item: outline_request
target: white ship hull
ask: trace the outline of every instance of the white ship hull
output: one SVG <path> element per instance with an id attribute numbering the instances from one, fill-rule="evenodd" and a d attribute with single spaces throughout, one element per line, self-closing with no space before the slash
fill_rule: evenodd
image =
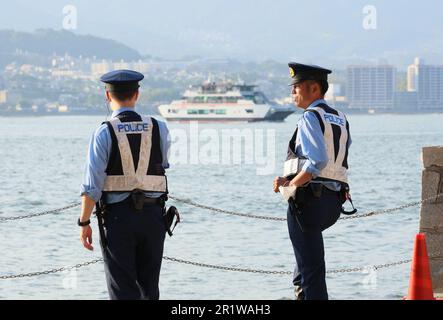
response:
<path id="1" fill-rule="evenodd" d="M 167 120 L 184 121 L 248 121 L 248 122 L 269 120 L 270 121 L 282 121 L 289 115 L 294 112 L 294 108 L 289 106 L 281 106 L 272 104 L 263 93 L 257 90 L 255 85 L 224 83 L 218 85 L 214 82 L 209 81 L 197 88 L 190 87 L 184 94 L 181 100 L 174 101 L 170 104 L 160 105 L 158 108 L 161 115 Z"/>
<path id="2" fill-rule="evenodd" d="M 277 106 L 265 104 L 260 105 L 252 104 L 248 105 L 226 104 L 192 104 L 174 103 L 174 102 L 168 105 L 160 105 L 158 108 L 161 116 L 170 121 L 242 121 L 246 122 L 263 121 L 282 121 L 288 116 L 294 112 L 294 109 L 289 106 Z"/>

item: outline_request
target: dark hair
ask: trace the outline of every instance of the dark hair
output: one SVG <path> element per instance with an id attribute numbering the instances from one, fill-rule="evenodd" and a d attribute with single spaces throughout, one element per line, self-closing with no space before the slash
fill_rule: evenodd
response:
<path id="1" fill-rule="evenodd" d="M 110 91 L 110 93 L 111 97 L 117 100 L 122 101 L 131 100 L 135 95 L 138 91 L 138 89 L 134 89 L 136 90 L 118 91 Z"/>
<path id="2" fill-rule="evenodd" d="M 320 86 L 321 90 L 321 94 L 324 95 L 325 95 L 329 88 L 329 85 L 327 80 L 319 80 L 318 82 Z"/>
<path id="3" fill-rule="evenodd" d="M 329 86 L 327 80 L 307 80 L 309 81 L 309 85 L 311 85 L 315 83 L 319 85 L 320 89 L 321 95 L 325 95 L 328 90 Z"/>

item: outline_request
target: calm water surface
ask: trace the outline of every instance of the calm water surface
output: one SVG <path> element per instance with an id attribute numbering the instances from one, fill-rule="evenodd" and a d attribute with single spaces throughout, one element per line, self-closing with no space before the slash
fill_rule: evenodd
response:
<path id="1" fill-rule="evenodd" d="M 89 138 L 103 117 L 74 117 L 0 118 L 0 216 L 22 215 L 61 207 L 79 200 L 79 191 Z M 421 199 L 421 150 L 423 146 L 443 145 L 443 114 L 426 115 L 349 115 L 353 144 L 350 151 L 350 182 L 355 203 L 361 213 L 391 207 Z M 176 132 L 187 132 L 187 139 L 174 139 L 171 155 L 172 166 L 168 173 L 170 195 L 229 210 L 285 218 L 286 207 L 282 200 L 272 192 L 272 178 L 280 173 L 286 152 L 287 143 L 292 135 L 298 115 L 293 115 L 285 123 L 199 124 L 198 129 L 207 133 L 206 139 L 230 129 L 247 129 L 255 138 L 269 130 L 276 140 L 268 154 L 275 152 L 275 165 L 264 175 L 257 175 L 257 161 L 217 163 L 217 157 L 205 157 L 197 163 L 190 141 L 197 141 L 188 124 L 170 123 L 169 128 Z M 169 201 L 181 209 L 183 220 L 174 237 L 166 239 L 164 255 L 201 262 L 239 267 L 289 271 L 293 269 L 294 258 L 285 222 L 264 221 L 223 215 Z M 76 221 L 80 211 L 76 208 L 59 214 L 0 224 L 1 244 L 0 275 L 40 271 L 88 261 L 100 256 L 95 222 L 93 240 L 97 249 L 92 253 L 84 249 L 79 242 Z M 339 222 L 324 233 L 327 268 L 332 269 L 379 264 L 411 258 L 414 234 L 418 231 L 419 206 L 388 215 Z M 160 282 L 162 299 L 287 299 L 293 297 L 290 276 L 266 275 L 218 271 L 164 261 Z M 0 299 L 108 299 L 102 264 L 97 264 L 72 272 L 14 280 L 0 280 Z M 409 274 L 409 264 L 381 270 L 328 275 L 327 282 L 330 299 L 398 299 L 406 294 Z M 203 154 L 214 145 L 201 140 L 199 152 Z M 255 141 L 244 153 L 255 154 L 259 144 Z M 188 163 L 180 161 L 187 148 Z"/>

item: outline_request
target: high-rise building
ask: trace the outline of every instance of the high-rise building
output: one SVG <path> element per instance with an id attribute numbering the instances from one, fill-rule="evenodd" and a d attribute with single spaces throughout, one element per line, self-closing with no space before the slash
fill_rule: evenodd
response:
<path id="1" fill-rule="evenodd" d="M 408 91 L 413 92 L 417 92 L 418 110 L 433 109 L 443 109 L 443 65 L 426 65 L 423 60 L 416 58 L 413 64 L 408 67 L 408 84 L 407 82 Z"/>
<path id="2" fill-rule="evenodd" d="M 5 90 L 0 90 L 0 104 L 6 103 L 7 101 L 7 91 Z"/>
<path id="3" fill-rule="evenodd" d="M 419 65 L 424 63 L 424 61 L 423 60 L 419 58 L 415 58 L 414 63 L 414 64 L 408 66 L 407 73 L 407 91 L 411 92 L 415 92 L 417 91 L 418 83 L 417 84 L 418 78 L 418 67 Z"/>
<path id="4" fill-rule="evenodd" d="M 347 79 L 346 94 L 350 109 L 392 109 L 394 105 L 395 78 L 396 70 L 392 65 L 355 65 L 347 67 Z"/>

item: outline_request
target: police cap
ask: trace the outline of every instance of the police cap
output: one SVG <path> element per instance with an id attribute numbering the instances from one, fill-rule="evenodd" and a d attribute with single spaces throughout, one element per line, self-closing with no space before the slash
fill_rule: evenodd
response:
<path id="1" fill-rule="evenodd" d="M 116 70 L 105 74 L 99 79 L 106 84 L 106 89 L 111 92 L 122 92 L 127 91 L 136 90 L 140 87 L 138 82 L 144 79 L 144 75 L 138 72 L 130 70 Z"/>
<path id="2" fill-rule="evenodd" d="M 327 81 L 328 75 L 332 73 L 332 71 L 315 65 L 308 65 L 292 62 L 288 64 L 290 71 L 290 75 L 292 79 L 290 86 L 292 86 L 303 81 L 308 80 Z"/>

